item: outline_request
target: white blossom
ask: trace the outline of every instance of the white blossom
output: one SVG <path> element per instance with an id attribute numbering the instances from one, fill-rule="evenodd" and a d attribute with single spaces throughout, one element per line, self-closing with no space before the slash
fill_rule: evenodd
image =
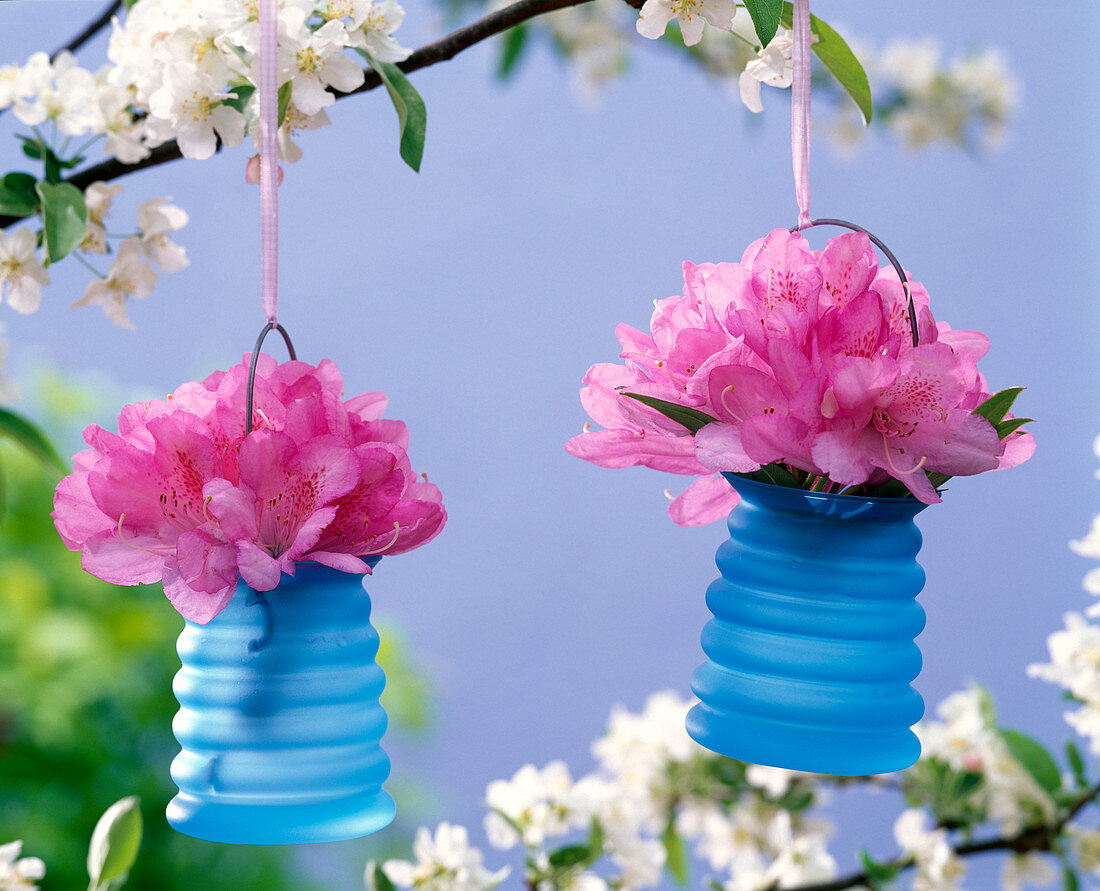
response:
<path id="1" fill-rule="evenodd" d="M 470 845 L 466 828 L 443 822 L 437 827 L 434 836 L 425 826 L 418 829 L 413 846 L 414 862 L 394 859 L 385 861 L 381 868 L 388 879 L 397 887 L 418 889 L 418 891 L 487 891 L 498 886 L 508 874 L 508 867 L 493 873 L 484 868 L 482 853 Z M 373 864 L 367 864 L 368 879 L 373 870 Z"/>
<path id="2" fill-rule="evenodd" d="M 0 888 L 4 891 L 23 891 L 37 888 L 37 882 L 44 878 L 46 870 L 43 861 L 36 857 L 20 858 L 22 847 L 22 841 L 14 841 L 0 846 Z"/>
<path id="3" fill-rule="evenodd" d="M 29 126 L 35 126 L 52 120 L 61 133 L 68 136 L 78 136 L 89 132 L 98 120 L 95 98 L 95 83 L 92 74 L 78 65 L 72 53 L 63 50 L 51 64 L 48 56 L 41 52 L 33 54 L 24 69 L 26 92 L 13 103 L 13 112 L 20 121 Z"/>
<path id="4" fill-rule="evenodd" d="M 677 17 L 685 45 L 692 46 L 700 41 L 704 27 L 704 21 L 719 29 L 730 31 L 737 8 L 735 0 L 645 0 L 636 24 L 636 31 L 643 36 L 652 39 L 660 38 L 671 20 Z"/>
<path id="5" fill-rule="evenodd" d="M 998 730 L 985 691 L 973 684 L 968 690 L 951 694 L 935 709 L 940 721 L 923 721 L 913 728 L 922 742 L 922 758 L 939 758 L 953 769 L 981 774 L 984 782 L 976 793 L 990 816 L 1007 833 L 1018 831 L 1027 822 L 1029 809 L 1036 809 L 1048 816 L 1053 816 L 1056 807 L 1049 795 L 1010 753 Z"/>
<path id="6" fill-rule="evenodd" d="M 942 829 L 930 830 L 926 828 L 926 814 L 920 809 L 912 808 L 903 812 L 897 819 L 894 826 L 895 839 L 904 852 L 913 857 L 916 873 L 913 887 L 915 891 L 957 891 L 961 888 L 959 882 L 966 870 L 965 865 L 954 852 L 947 841 L 947 832 Z"/>
<path id="7" fill-rule="evenodd" d="M 605 851 L 621 869 L 620 883 L 623 888 L 650 887 L 659 883 L 666 859 L 665 847 L 658 839 L 647 836 L 646 808 L 643 790 L 632 788 L 596 775 L 589 775 L 578 781 L 564 801 L 573 817 L 573 824 L 579 828 L 587 827 L 593 819 L 598 820 L 604 834 Z"/>
<path id="8" fill-rule="evenodd" d="M 37 255 L 37 241 L 32 229 L 21 227 L 10 233 L 0 230 L 0 301 L 6 296 L 8 304 L 18 312 L 25 314 L 34 312 L 39 307 L 41 296 L 41 286 L 49 283 L 48 275 Z"/>
<path id="9" fill-rule="evenodd" d="M 555 44 L 567 54 L 573 69 L 573 81 L 580 96 L 589 103 L 594 99 L 600 87 L 622 73 L 627 68 L 630 43 L 629 35 L 623 29 L 624 6 L 620 0 L 596 0 L 558 10 L 542 17 L 545 25 L 552 33 Z"/>
<path id="10" fill-rule="evenodd" d="M 684 725 L 685 719 L 692 702 L 670 691 L 649 695 L 641 714 L 634 714 L 619 705 L 613 709 L 606 734 L 593 744 L 592 751 L 603 769 L 627 786 L 652 791 L 662 777 L 669 762 L 683 763 L 706 751 L 687 735 Z"/>
<path id="11" fill-rule="evenodd" d="M 130 297 L 141 299 L 148 297 L 155 286 L 157 275 L 145 260 L 139 238 L 127 238 L 120 246 L 117 259 L 112 263 L 108 275 L 103 279 L 98 279 L 89 284 L 83 296 L 73 303 L 72 307 L 100 305 L 109 321 L 121 327 L 133 328 L 127 312 L 127 302 Z"/>
<path id="12" fill-rule="evenodd" d="M 1077 824 L 1071 823 L 1066 828 L 1066 833 L 1069 839 L 1077 863 L 1081 869 L 1094 875 L 1100 875 L 1100 830 L 1083 827 Z"/>
<path id="13" fill-rule="evenodd" d="M 168 203 L 168 198 L 153 198 L 145 202 L 138 208 L 137 219 L 142 249 L 149 260 L 156 263 L 162 271 L 170 273 L 178 271 L 186 267 L 188 262 L 184 248 L 172 242 L 168 234 L 187 225 L 189 219 L 187 213 L 183 209 Z"/>
<path id="14" fill-rule="evenodd" d="M 245 119 L 242 113 L 222 102 L 229 95 L 186 64 L 176 62 L 165 68 L 163 84 L 149 96 L 149 109 L 156 119 L 150 122 L 150 128 L 160 139 L 176 138 L 185 157 L 200 159 L 209 158 L 216 150 L 218 136 L 228 146 L 239 145 L 244 139 Z"/>
<path id="15" fill-rule="evenodd" d="M 781 28 L 769 43 L 767 47 L 759 51 L 757 58 L 749 62 L 740 76 L 739 83 L 741 100 L 749 110 L 758 113 L 763 111 L 760 94 L 760 84 L 783 88 L 790 87 L 793 80 L 793 36 L 791 32 Z"/>
<path id="16" fill-rule="evenodd" d="M 520 841 L 526 846 L 539 846 L 549 838 L 564 835 L 571 827 L 570 812 L 565 802 L 573 786 L 568 767 L 562 761 L 553 761 L 540 770 L 529 764 L 519 769 L 510 780 L 497 780 L 489 784 L 486 791 L 486 803 L 490 811 L 485 818 L 485 827 L 490 843 L 499 849 L 509 849 Z M 522 836 L 518 836 L 512 824 L 519 827 Z"/>
<path id="17" fill-rule="evenodd" d="M 399 44 L 392 35 L 404 20 L 405 10 L 394 0 L 383 0 L 377 3 L 370 0 L 328 0 L 320 5 L 319 14 L 327 21 L 339 21 L 344 28 L 347 46 L 365 49 L 375 59 L 387 62 L 400 62 L 407 58 L 411 51 Z"/>
<path id="18" fill-rule="evenodd" d="M 123 191 L 122 185 L 109 185 L 98 180 L 86 188 L 84 195 L 87 212 L 86 234 L 80 245 L 80 249 L 86 253 L 104 254 L 108 252 L 105 222 L 115 196 Z"/>
<path id="19" fill-rule="evenodd" d="M 312 115 L 335 102 L 335 96 L 327 90 L 328 86 L 345 93 L 363 84 L 364 71 L 341 52 L 347 33 L 339 21 L 328 21 L 315 32 L 306 27 L 306 13 L 292 8 L 279 21 L 286 28 L 280 35 L 280 65 L 283 79 L 291 82 L 294 102 L 303 115 Z"/>
<path id="20" fill-rule="evenodd" d="M 1035 887 L 1045 887 L 1058 880 L 1060 873 L 1048 856 L 1035 851 L 1024 854 L 1015 854 L 1005 860 L 1001 876 L 1001 891 L 1020 891 L 1025 885 Z"/>

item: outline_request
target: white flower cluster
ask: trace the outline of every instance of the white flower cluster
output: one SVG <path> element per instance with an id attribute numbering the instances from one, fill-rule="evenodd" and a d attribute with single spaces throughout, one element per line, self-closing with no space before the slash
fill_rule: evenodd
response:
<path id="1" fill-rule="evenodd" d="M 599 767 L 593 772 L 575 781 L 564 762 L 552 762 L 541 769 L 526 764 L 509 779 L 491 782 L 486 790 L 485 832 L 491 845 L 505 851 L 522 845 L 532 874 L 528 878 L 540 891 L 634 889 L 659 885 L 667 856 L 661 837 L 672 813 L 677 814 L 675 829 L 713 869 L 723 873 L 726 891 L 748 891 L 833 878 L 837 866 L 824 847 L 827 827 L 791 811 L 779 802 L 795 784 L 806 784 L 806 774 L 750 765 L 745 776 L 746 792 L 724 808 L 700 782 L 717 756 L 701 748 L 685 734 L 684 719 L 692 703 L 671 692 L 652 694 L 639 715 L 617 707 L 611 716 L 607 733 L 592 746 Z M 483 871 L 467 884 L 433 885 L 430 878 L 453 868 L 445 856 L 422 841 L 431 837 L 426 829 L 419 830 L 414 862 L 389 860 L 382 866 L 386 875 L 398 888 L 488 889 L 502 878 Z M 589 831 L 594 824 L 599 826 L 600 850 L 593 857 L 555 868 L 549 849 L 550 842 Z M 617 870 L 613 879 L 599 875 L 591 867 L 600 856 L 606 856 Z"/>
<path id="2" fill-rule="evenodd" d="M 108 52 L 110 63 L 94 73 L 81 68 L 70 53 L 62 53 L 52 64 L 45 53 L 35 53 L 24 66 L 8 65 L 0 69 L 0 109 L 11 107 L 17 119 L 30 127 L 52 122 L 64 137 L 106 136 L 106 153 L 128 164 L 142 160 L 154 147 L 176 138 L 185 157 L 205 159 L 214 153 L 219 139 L 228 146 L 240 145 L 255 120 L 256 54 L 259 35 L 257 0 L 143 0 L 131 9 L 124 22 L 114 21 Z M 302 154 L 291 141 L 292 132 L 328 124 L 324 109 L 336 100 L 329 87 L 345 92 L 363 84 L 364 72 L 343 51 L 360 48 L 382 61 L 401 61 L 410 53 L 392 37 L 405 12 L 395 0 L 328 0 L 317 5 L 313 0 L 279 0 L 279 83 L 291 85 L 291 96 L 281 131 L 281 155 L 292 162 Z"/>
<path id="3" fill-rule="evenodd" d="M 189 264 L 184 249 L 170 240 L 170 234 L 188 223 L 188 215 L 182 209 L 169 203 L 167 198 L 154 198 L 143 203 L 137 210 L 137 233 L 122 239 L 107 274 L 101 274 L 89 284 L 83 296 L 73 303 L 73 307 L 95 305 L 102 306 L 109 321 L 122 327 L 132 328 L 127 309 L 128 298 L 148 298 L 155 286 L 158 276 L 151 264 L 155 263 L 162 272 L 173 273 L 185 268 Z M 6 296 L 8 304 L 19 313 L 33 313 L 40 305 L 42 285 L 49 283 L 48 275 L 38 255 L 36 235 L 29 227 L 20 227 L 11 232 L 0 231 L 0 301 Z M 97 182 L 88 187 L 84 196 L 87 213 L 85 236 L 78 249 L 86 265 L 91 265 L 85 257 L 111 253 L 105 221 L 115 196 L 123 190 L 121 186 Z"/>
<path id="4" fill-rule="evenodd" d="M 42 860 L 35 857 L 20 858 L 22 847 L 22 841 L 14 841 L 0 846 L 0 891 L 29 891 L 38 887 L 36 883 L 44 878 L 46 869 Z"/>
<path id="5" fill-rule="evenodd" d="M 1000 49 L 978 48 L 946 60 L 936 40 L 894 41 L 880 50 L 864 42 L 846 37 L 848 44 L 864 66 L 875 93 L 876 119 L 912 149 L 944 142 L 975 148 L 993 149 L 1001 147 L 1019 103 L 1020 87 Z M 733 5 L 712 0 L 648 0 L 634 23 L 638 32 L 648 37 L 661 37 L 668 22 L 678 17 L 687 46 L 693 46 L 699 62 L 752 112 L 762 112 L 761 84 L 783 89 L 791 87 L 793 38 L 790 30 L 780 27 L 768 46 L 762 50 L 750 16 L 733 14 Z M 555 45 L 570 61 L 582 93 L 589 98 L 598 88 L 627 69 L 630 49 L 628 16 L 624 16 L 621 2 L 601 1 L 545 16 L 542 24 L 552 33 Z M 859 112 L 848 99 L 815 109 L 821 124 L 841 148 L 850 150 L 862 143 L 867 132 Z M 836 97 L 839 88 L 830 78 L 823 79 L 814 92 Z M 821 109 L 831 106 L 831 116 L 826 119 Z M 715 27 L 704 29 L 704 21 Z"/>
<path id="6" fill-rule="evenodd" d="M 218 139 L 230 147 L 241 143 L 256 121 L 254 90 L 259 80 L 256 59 L 259 37 L 257 0 L 143 0 L 132 9 L 124 24 L 115 23 L 107 57 L 115 64 L 108 77 L 129 87 L 133 107 L 144 112 L 142 141 L 149 147 L 176 138 L 184 156 L 202 159 L 214 154 Z M 286 161 L 297 161 L 302 152 L 290 139 L 295 130 L 318 128 L 330 122 L 324 109 L 336 100 L 329 88 L 347 92 L 363 84 L 363 70 L 343 53 L 348 48 L 362 48 L 381 61 L 401 61 L 409 54 L 392 36 L 404 17 L 403 8 L 393 0 L 329 0 L 318 5 L 312 0 L 280 0 L 278 16 L 279 85 L 290 84 L 291 94 L 280 133 L 280 154 Z"/>
<path id="7" fill-rule="evenodd" d="M 402 888 L 414 888 L 420 891 L 488 891 L 498 886 L 509 873 L 508 867 L 491 874 L 483 865 L 481 852 L 470 846 L 466 828 L 442 822 L 433 834 L 423 827 L 418 830 L 413 845 L 415 863 L 401 860 L 389 860 L 381 867 L 387 879 L 396 886 Z M 365 880 L 367 887 L 373 890 L 375 886 L 374 878 L 375 864 L 369 861 L 366 869 Z"/>
<path id="8" fill-rule="evenodd" d="M 922 746 L 922 759 L 938 758 L 954 770 L 979 774 L 983 781 L 976 793 L 976 802 L 989 819 L 996 821 L 1005 835 L 1014 834 L 1038 817 L 1049 819 L 1055 815 L 1055 804 L 1049 795 L 1011 754 L 998 730 L 988 694 L 975 684 L 966 690 L 951 694 L 935 709 L 940 721 L 924 721 L 914 727 Z"/>
<path id="9" fill-rule="evenodd" d="M 1020 86 L 1001 50 L 989 48 L 972 49 L 946 60 L 940 44 L 933 38 L 918 40 L 899 40 L 889 43 L 879 53 L 861 43 L 857 52 L 875 88 L 877 112 L 887 128 L 913 150 L 937 143 L 951 143 L 974 149 L 995 150 L 1004 144 L 1010 123 L 1019 106 Z M 845 143 L 852 146 L 862 140 L 865 131 L 853 118 L 839 123 L 833 132 Z"/>
<path id="10" fill-rule="evenodd" d="M 895 840 L 904 853 L 912 857 L 916 870 L 913 886 L 914 891 L 958 891 L 961 887 L 958 882 L 965 872 L 965 867 L 948 842 L 946 829 L 928 829 L 926 825 L 927 815 L 922 809 L 912 808 L 903 812 L 896 821 L 894 827 Z"/>
<path id="11" fill-rule="evenodd" d="M 1080 706 L 1065 713 L 1066 722 L 1088 740 L 1093 754 L 1100 754 L 1100 626 L 1088 621 L 1100 615 L 1100 603 L 1094 603 L 1085 610 L 1084 614 L 1071 612 L 1064 615 L 1065 628 L 1051 634 L 1046 641 L 1052 662 L 1032 665 L 1028 668 L 1029 675 L 1060 685 Z M 1093 519 L 1089 532 L 1083 539 L 1071 542 L 1070 547 L 1079 555 L 1100 560 L 1100 515 Z M 1083 586 L 1090 594 L 1100 595 L 1100 568 L 1094 568 L 1085 575 Z M 1094 443 L 1094 452 L 1100 458 L 1100 436 Z"/>

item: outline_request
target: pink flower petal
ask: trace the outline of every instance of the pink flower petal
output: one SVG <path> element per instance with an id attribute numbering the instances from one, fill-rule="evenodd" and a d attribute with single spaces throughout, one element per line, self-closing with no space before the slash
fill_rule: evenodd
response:
<path id="1" fill-rule="evenodd" d="M 670 518 L 680 526 L 701 526 L 727 517 L 732 509 L 740 502 L 740 496 L 721 475 L 701 476 L 670 503 L 668 510 Z"/>

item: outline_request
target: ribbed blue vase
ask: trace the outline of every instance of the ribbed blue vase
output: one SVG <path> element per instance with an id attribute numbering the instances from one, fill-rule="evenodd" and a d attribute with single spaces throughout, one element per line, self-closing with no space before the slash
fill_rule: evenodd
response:
<path id="1" fill-rule="evenodd" d="M 395 814 L 394 801 L 381 787 L 389 773 L 390 763 L 380 744 L 388 720 L 378 701 L 386 680 L 375 659 L 380 639 L 370 623 L 370 601 L 360 577 L 315 564 L 298 564 L 295 578 L 286 577 L 273 591 L 255 592 L 241 582 L 229 605 L 206 626 L 187 621 L 177 646 L 182 666 L 172 685 L 180 706 L 172 727 L 182 750 L 172 763 L 171 774 L 180 791 L 167 806 L 167 821 L 181 833 L 207 840 L 239 844 L 289 844 L 333 841 L 363 836 L 390 824 Z"/>
<path id="2" fill-rule="evenodd" d="M 913 518 L 925 505 L 913 499 L 876 499 L 818 493 L 769 485 L 726 475 L 742 499 L 727 521 L 731 539 L 719 547 L 716 560 L 721 576 L 708 587 L 706 601 L 714 616 L 702 632 L 702 648 L 709 659 L 693 673 L 692 688 L 700 700 L 687 717 L 687 732 L 707 749 L 747 762 L 836 775 L 864 775 L 901 770 L 917 760 L 921 746 L 910 728 L 923 716 L 924 702 L 911 685 L 921 669 L 922 657 L 914 639 L 924 627 L 925 615 L 916 598 L 924 584 L 924 572 L 915 560 L 922 540 Z"/>

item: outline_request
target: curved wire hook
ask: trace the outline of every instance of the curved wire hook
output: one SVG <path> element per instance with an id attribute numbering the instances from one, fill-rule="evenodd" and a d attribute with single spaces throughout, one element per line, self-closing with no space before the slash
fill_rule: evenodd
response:
<path id="1" fill-rule="evenodd" d="M 868 230 L 858 225 L 845 220 L 830 218 L 812 219 L 807 225 L 791 227 L 790 231 L 795 232 L 822 225 L 830 225 L 844 228 L 865 234 L 882 252 L 887 258 L 898 274 L 907 300 L 913 346 L 917 347 L 919 343 L 918 325 L 912 293 L 909 280 L 901 265 L 895 256 L 881 240 Z"/>
<path id="2" fill-rule="evenodd" d="M 255 375 L 261 348 L 266 336 L 273 330 L 277 330 L 282 336 L 287 347 L 290 359 L 295 360 L 296 354 L 288 333 L 281 324 L 272 321 L 267 323 L 261 332 L 256 342 L 252 353 L 248 377 L 245 425 L 245 436 L 253 431 L 253 396 Z"/>

